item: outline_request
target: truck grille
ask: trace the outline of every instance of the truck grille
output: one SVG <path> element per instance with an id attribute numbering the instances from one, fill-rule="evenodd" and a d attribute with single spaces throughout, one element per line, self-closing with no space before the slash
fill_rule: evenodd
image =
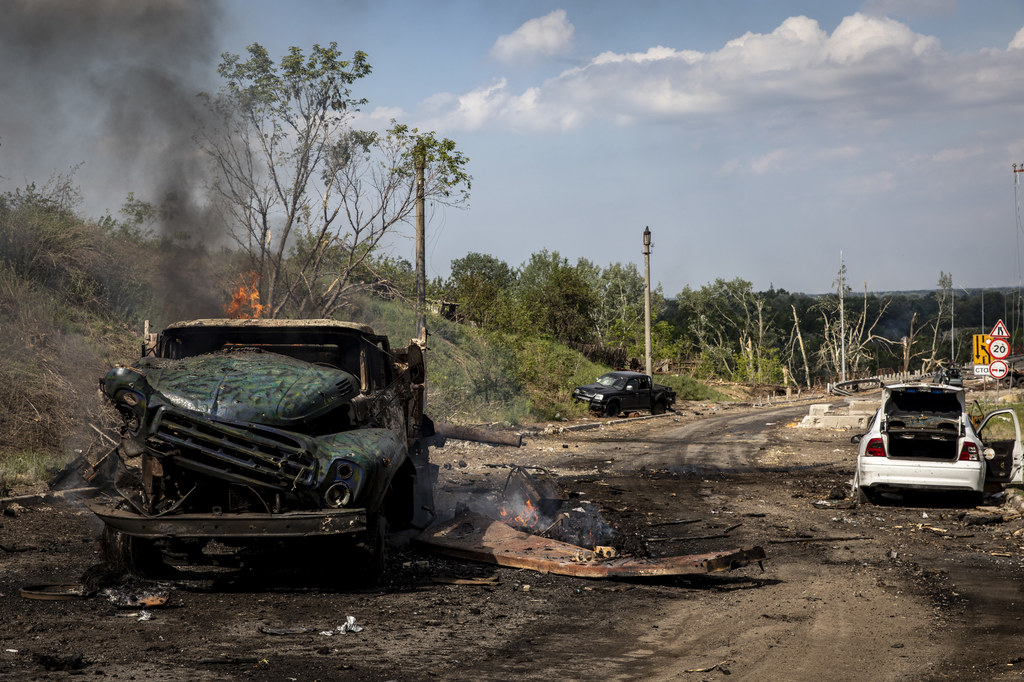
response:
<path id="1" fill-rule="evenodd" d="M 194 417 L 180 412 L 165 410 L 160 417 L 153 437 L 179 449 L 174 461 L 181 466 L 228 478 L 289 490 L 314 484 L 317 468 L 316 460 L 301 437 L 275 430 L 246 428 L 212 420 Z"/>

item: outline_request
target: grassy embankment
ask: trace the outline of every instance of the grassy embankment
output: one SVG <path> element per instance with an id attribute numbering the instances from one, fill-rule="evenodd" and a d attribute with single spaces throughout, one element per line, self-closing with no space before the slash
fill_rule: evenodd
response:
<path id="1" fill-rule="evenodd" d="M 219 263 L 201 248 L 179 239 L 148 235 L 110 220 L 101 225 L 80 219 L 52 196 L 33 190 L 0 197 L 0 384 L 0 489 L 44 480 L 81 451 L 108 447 L 96 430 L 117 423 L 97 393 L 97 379 L 116 362 L 130 362 L 138 353 L 143 320 L 152 320 L 157 327 L 176 320 L 217 315 L 218 301 L 227 301 L 233 285 L 222 255 Z M 428 320 L 428 413 L 434 420 L 474 424 L 515 424 L 564 416 L 584 416 L 585 410 L 571 401 L 572 387 L 589 382 L 609 369 L 552 340 L 489 333 L 439 318 Z M 370 299 L 354 304 L 349 318 L 369 324 L 390 337 L 394 345 L 406 344 L 415 332 L 415 314 L 406 304 Z M 658 377 L 658 381 L 675 387 L 681 400 L 729 400 L 727 396 L 685 377 Z M 202 307 L 184 287 L 199 281 L 206 294 Z"/>

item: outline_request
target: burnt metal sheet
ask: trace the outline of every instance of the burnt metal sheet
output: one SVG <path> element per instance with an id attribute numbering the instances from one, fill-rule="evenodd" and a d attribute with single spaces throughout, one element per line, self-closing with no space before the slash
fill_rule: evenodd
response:
<path id="1" fill-rule="evenodd" d="M 503 523 L 475 513 L 467 513 L 431 527 L 415 538 L 415 542 L 433 551 L 456 557 L 511 567 L 585 578 L 644 577 L 702 574 L 731 570 L 765 559 L 764 551 L 760 546 L 704 554 L 643 559 L 627 557 L 603 559 L 590 550 L 566 543 L 520 532 Z"/>
<path id="2" fill-rule="evenodd" d="M 274 513 L 170 514 L 163 516 L 144 516 L 133 511 L 117 509 L 98 501 L 84 501 L 85 506 L 112 528 L 131 536 L 147 538 L 215 538 L 302 537 L 358 533 L 366 530 L 366 509 L 349 509 Z"/>

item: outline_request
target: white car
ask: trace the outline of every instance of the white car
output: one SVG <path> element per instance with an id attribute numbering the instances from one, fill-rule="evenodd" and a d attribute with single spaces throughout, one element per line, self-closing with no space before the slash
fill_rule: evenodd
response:
<path id="1" fill-rule="evenodd" d="M 1021 482 L 1023 451 L 1019 421 L 1013 410 L 1007 409 L 995 411 L 974 420 L 968 415 L 964 388 L 945 384 L 915 383 L 892 385 L 884 388 L 880 407 L 869 423 L 867 432 L 851 439 L 859 444 L 853 488 L 862 501 L 874 499 L 881 492 L 911 489 L 956 491 L 974 494 L 979 500 L 987 483 Z"/>

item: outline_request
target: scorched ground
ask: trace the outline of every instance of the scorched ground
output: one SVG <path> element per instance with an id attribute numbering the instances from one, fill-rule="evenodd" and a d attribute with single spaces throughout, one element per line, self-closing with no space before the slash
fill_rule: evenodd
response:
<path id="1" fill-rule="evenodd" d="M 401 679 L 686 679 L 690 680 L 743 679 L 997 679 L 1017 677 L 1024 664 L 1013 644 L 1021 633 L 1021 548 L 1024 523 L 1010 505 L 981 510 L 939 497 L 914 498 L 898 504 L 854 507 L 848 496 L 854 455 L 848 432 L 792 428 L 807 406 L 771 410 L 689 404 L 664 417 L 583 431 L 528 436 L 524 449 L 453 443 L 430 454 L 441 469 L 437 502 L 449 510 L 493 495 L 507 478 L 507 463 L 548 467 L 574 507 L 597 510 L 614 531 L 619 550 L 652 555 L 686 554 L 758 544 L 769 554 L 762 573 L 755 565 L 719 576 L 629 581 L 589 580 L 484 565 L 420 553 L 398 542 L 394 560 L 379 587 L 348 590 L 329 554 L 304 562 L 267 560 L 252 570 L 193 573 L 155 586 L 169 592 L 168 605 L 150 610 L 122 608 L 103 597 L 50 601 L 23 598 L 22 588 L 43 584 L 75 584 L 100 560 L 96 517 L 74 502 L 52 501 L 9 505 L 0 519 L 0 676 L 16 679 L 49 679 L 81 674 L 122 679 Z M 363 630 L 338 633 L 350 615 Z"/>

